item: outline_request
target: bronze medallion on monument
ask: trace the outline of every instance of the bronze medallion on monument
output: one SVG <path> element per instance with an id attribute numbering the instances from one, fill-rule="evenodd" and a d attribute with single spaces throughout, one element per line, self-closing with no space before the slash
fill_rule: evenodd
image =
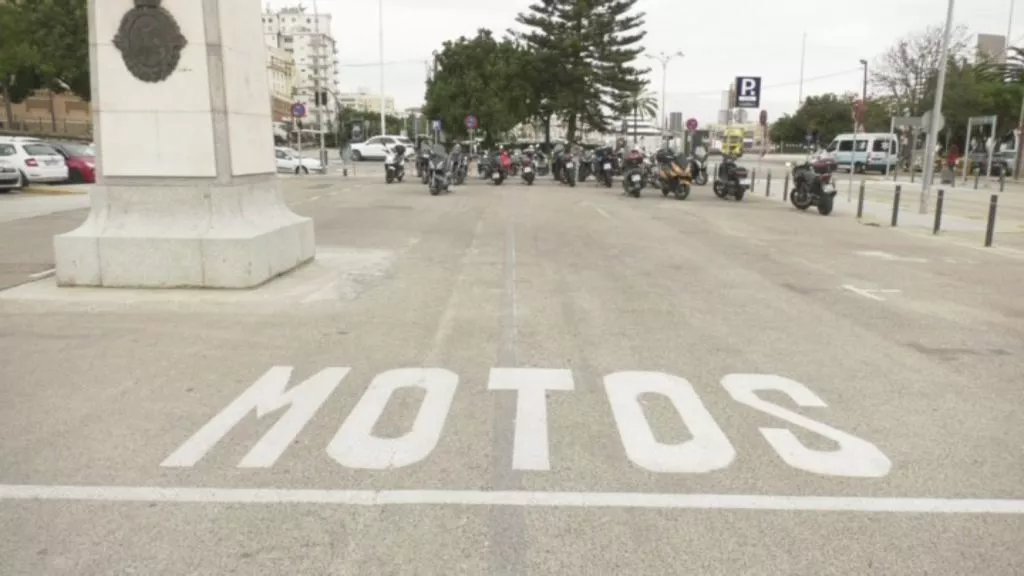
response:
<path id="1" fill-rule="evenodd" d="M 178 65 L 182 51 L 187 43 L 178 24 L 171 13 L 161 6 L 161 0 L 134 0 L 135 6 L 125 14 L 113 42 L 114 46 L 122 53 L 124 63 L 133 76 L 139 80 L 152 83 L 164 81 L 174 72 Z"/>

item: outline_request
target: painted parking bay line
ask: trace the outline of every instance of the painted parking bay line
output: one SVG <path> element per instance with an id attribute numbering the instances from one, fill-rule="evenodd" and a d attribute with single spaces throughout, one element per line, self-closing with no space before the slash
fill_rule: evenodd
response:
<path id="1" fill-rule="evenodd" d="M 85 501 L 117 503 L 248 504 L 310 504 L 352 506 L 397 506 L 420 505 L 537 507 L 542 508 L 604 508 L 848 512 L 936 514 L 1024 515 L 1024 500 L 814 496 L 729 494 L 683 494 L 616 492 L 511 491 L 461 490 L 344 490 L 122 486 L 46 485 L 0 485 L 0 501 Z"/>

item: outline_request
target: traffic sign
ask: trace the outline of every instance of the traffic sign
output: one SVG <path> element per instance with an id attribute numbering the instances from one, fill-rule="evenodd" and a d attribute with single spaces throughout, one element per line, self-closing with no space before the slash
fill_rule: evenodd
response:
<path id="1" fill-rule="evenodd" d="M 762 126 L 766 126 L 768 122 L 768 115 L 766 110 L 761 110 L 759 118 L 759 124 Z"/>
<path id="2" fill-rule="evenodd" d="M 433 132 L 440 132 L 442 129 L 442 124 L 440 119 L 434 119 L 431 124 Z"/>
<path id="3" fill-rule="evenodd" d="M 291 112 L 292 110 L 292 116 L 298 118 L 302 118 L 306 116 L 307 110 L 305 104 L 297 102 L 292 105 Z"/>
<path id="4" fill-rule="evenodd" d="M 739 108 L 750 108 L 755 109 L 760 107 L 761 89 L 761 77 L 736 77 L 735 84 L 735 96 L 734 107 Z"/>
<path id="5" fill-rule="evenodd" d="M 931 111 L 927 111 L 922 115 L 921 120 L 921 125 L 924 130 L 927 131 L 930 123 Z M 939 114 L 935 122 L 935 131 L 937 132 L 942 130 L 944 126 L 944 116 L 941 114 Z"/>
<path id="6" fill-rule="evenodd" d="M 698 127 L 698 123 L 697 119 L 693 118 L 689 118 L 686 122 L 686 129 L 691 132 L 696 131 Z"/>
<path id="7" fill-rule="evenodd" d="M 468 130 L 475 130 L 478 126 L 478 122 L 477 118 L 473 115 L 467 115 L 465 118 L 465 125 Z"/>

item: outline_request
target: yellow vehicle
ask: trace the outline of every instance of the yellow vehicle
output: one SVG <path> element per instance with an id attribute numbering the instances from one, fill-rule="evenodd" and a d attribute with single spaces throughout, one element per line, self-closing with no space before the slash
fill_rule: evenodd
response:
<path id="1" fill-rule="evenodd" d="M 692 184 L 692 176 L 690 172 L 688 162 L 681 162 L 670 149 L 661 149 L 656 155 L 656 160 L 659 166 L 658 171 L 659 187 L 666 197 L 672 192 L 678 200 L 684 200 L 688 197 Z"/>
<path id="2" fill-rule="evenodd" d="M 739 128 L 727 128 L 725 132 L 724 137 L 722 152 L 737 158 L 743 155 L 744 147 L 744 131 Z"/>

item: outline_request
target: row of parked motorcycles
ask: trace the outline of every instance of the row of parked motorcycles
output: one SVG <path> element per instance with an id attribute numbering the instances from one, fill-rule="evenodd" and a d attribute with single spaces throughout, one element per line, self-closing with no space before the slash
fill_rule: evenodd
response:
<path id="1" fill-rule="evenodd" d="M 550 159 L 541 152 L 527 151 L 514 156 L 503 150 L 481 155 L 477 168 L 480 177 L 500 186 L 509 177 L 519 176 L 526 185 L 532 185 L 537 177 L 551 174 L 556 181 L 572 187 L 592 176 L 600 184 L 612 188 L 615 177 L 621 177 L 625 194 L 638 198 L 646 186 L 661 190 L 663 196 L 686 200 L 693 185 L 705 185 L 709 181 L 705 153 L 684 157 L 667 148 L 661 149 L 651 157 L 638 148 L 626 153 L 616 152 L 610 146 L 582 153 L 572 150 L 555 150 Z M 790 200 L 794 207 L 804 211 L 814 205 L 821 215 L 832 213 L 836 191 L 832 175 L 837 165 L 827 160 L 808 161 L 801 163 L 786 163 L 792 173 L 793 189 L 790 194 Z M 462 185 L 468 175 L 470 155 L 457 148 L 448 154 L 440 143 L 420 150 L 416 157 L 416 174 L 432 195 L 450 193 L 452 185 Z M 748 171 L 727 154 L 720 164 L 712 187 L 716 197 L 741 201 L 750 187 Z M 385 178 L 387 183 L 401 182 L 405 177 L 406 150 L 400 145 L 389 151 L 385 161 Z"/>
<path id="2" fill-rule="evenodd" d="M 431 195 L 437 195 L 451 192 L 452 185 L 463 185 L 468 174 L 469 155 L 456 148 L 449 154 L 440 143 L 418 151 L 415 160 L 416 177 L 426 184 Z M 403 181 L 405 174 L 405 167 L 408 157 L 404 146 L 399 145 L 387 151 L 385 162 L 385 180 L 387 184 Z"/>
<path id="3" fill-rule="evenodd" d="M 616 151 L 610 146 L 589 150 L 555 149 L 550 158 L 541 152 L 526 151 L 514 155 L 501 150 L 483 154 L 478 164 L 478 176 L 499 185 L 510 177 L 520 175 L 527 185 L 532 185 L 536 177 L 551 174 L 556 181 L 572 187 L 592 177 L 601 185 L 612 187 L 616 178 L 621 178 L 624 191 L 628 196 L 639 197 L 645 187 L 658 188 L 666 198 L 671 195 L 680 200 L 687 198 L 693 185 L 704 185 L 708 183 L 707 155 L 699 152 L 688 157 L 678 154 L 667 148 L 660 150 L 652 156 L 639 149 L 628 151 Z M 741 200 L 750 186 L 746 169 L 737 165 L 733 159 L 726 157 L 720 166 L 712 188 L 719 198 Z"/>

